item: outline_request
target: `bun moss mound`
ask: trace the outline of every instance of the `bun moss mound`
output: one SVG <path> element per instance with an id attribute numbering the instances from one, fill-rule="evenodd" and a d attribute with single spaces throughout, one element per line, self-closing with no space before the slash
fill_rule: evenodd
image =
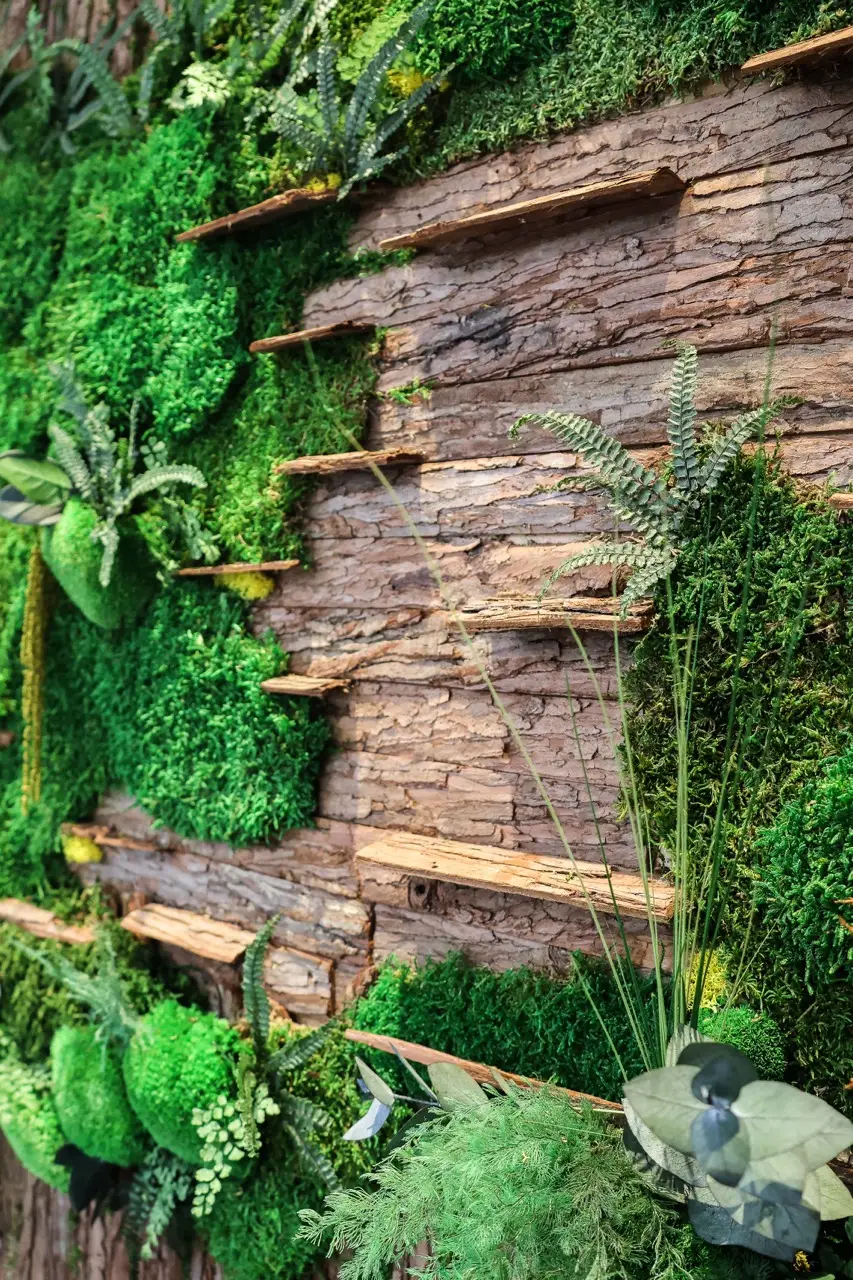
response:
<path id="1" fill-rule="evenodd" d="M 143 1159 L 145 1152 L 144 1132 L 128 1101 L 119 1058 L 114 1050 L 98 1043 L 93 1028 L 65 1026 L 56 1031 L 51 1046 L 51 1061 L 53 1096 L 58 1118 L 65 1137 L 90 1157 L 125 1167 L 132 1167 Z"/>
<path id="2" fill-rule="evenodd" d="M 62 1131 L 51 1094 L 49 1071 L 45 1068 L 28 1066 L 12 1058 L 0 1062 L 0 1128 L 18 1158 L 30 1174 L 60 1191 L 68 1192 L 70 1183 L 70 1175 L 67 1169 L 55 1163 L 56 1154 L 66 1141 Z"/>
<path id="3" fill-rule="evenodd" d="M 131 526 L 121 529 L 121 538 L 109 585 L 104 588 L 98 580 L 104 547 L 91 539 L 97 521 L 95 512 L 78 498 L 72 498 L 67 503 L 57 524 L 42 531 L 41 542 L 44 559 L 65 592 L 86 618 L 99 627 L 110 630 L 135 619 L 151 596 L 155 583 L 153 564 L 143 541 Z"/>
<path id="4" fill-rule="evenodd" d="M 238 1040 L 237 1032 L 219 1017 L 179 1005 L 174 1001 L 164 1001 L 141 1020 L 124 1057 L 124 1077 L 129 1101 L 137 1116 L 156 1143 L 191 1164 L 199 1164 L 202 1144 L 191 1121 L 194 1108 L 205 1109 L 213 1105 L 220 1094 L 231 1094 L 234 1090 L 234 1065 Z"/>

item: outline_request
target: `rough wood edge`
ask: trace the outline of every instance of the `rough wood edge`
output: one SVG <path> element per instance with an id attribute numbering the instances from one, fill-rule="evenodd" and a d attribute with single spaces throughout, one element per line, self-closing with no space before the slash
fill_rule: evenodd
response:
<path id="1" fill-rule="evenodd" d="M 480 1083 L 495 1084 L 494 1068 L 391 1036 L 347 1029 L 345 1036 L 348 1040 L 391 1054 L 398 1052 L 410 1061 L 427 1066 L 439 1063 L 447 1063 L 461 1067 Z M 505 1071 L 500 1071 L 501 1076 L 522 1088 L 537 1088 L 548 1087 L 578 1103 L 589 1103 L 596 1110 L 604 1110 L 616 1116 L 624 1115 L 621 1105 L 584 1093 Z"/>
<path id="2" fill-rule="evenodd" d="M 297 188 L 280 194 L 231 214 L 196 226 L 176 235 L 176 242 L 185 242 L 213 238 L 264 225 L 277 219 L 298 213 L 314 207 L 337 201 L 336 191 L 313 191 L 306 188 Z"/>
<path id="3" fill-rule="evenodd" d="M 371 464 L 378 466 L 418 463 L 424 460 L 422 452 L 405 449 L 390 449 L 371 452 L 364 450 L 335 454 L 307 456 L 286 461 L 273 467 L 274 474 L 333 474 L 347 471 L 368 469 Z"/>
<path id="4" fill-rule="evenodd" d="M 845 511 L 853 509 L 853 492 L 836 492 L 829 495 L 828 500 L 830 506 L 837 511 Z"/>
<path id="5" fill-rule="evenodd" d="M 829 34 L 808 39 L 762 54 L 756 55 L 746 61 L 741 67 L 741 73 L 758 74 L 789 66 L 800 65 L 828 57 L 835 53 L 841 54 L 853 50 L 853 25 Z"/>
<path id="6" fill-rule="evenodd" d="M 136 936 L 175 946 L 206 959 L 233 964 L 241 957 L 256 936 L 245 930 L 209 917 L 162 904 L 151 903 L 137 908 L 124 917 L 121 922 L 122 927 Z"/>
<path id="7" fill-rule="evenodd" d="M 264 692 L 283 695 L 317 697 L 322 697 L 329 692 L 348 689 L 350 682 L 339 678 L 329 677 L 315 677 L 304 675 L 290 674 L 288 675 L 271 678 L 262 682 L 261 687 Z"/>
<path id="8" fill-rule="evenodd" d="M 583 211 L 650 197 L 676 193 L 685 189 L 686 183 L 670 169 L 661 167 L 563 190 L 530 200 L 521 201 L 457 218 L 440 220 L 408 232 L 381 240 L 378 248 L 387 251 L 408 248 L 430 247 L 469 237 L 482 232 L 492 232 L 551 218 L 570 210 Z"/>
<path id="9" fill-rule="evenodd" d="M 51 939 L 77 945 L 95 942 L 95 931 L 87 926 L 72 925 L 63 922 L 50 911 L 21 900 L 9 898 L 0 900 L 0 921 L 13 924 L 38 937 Z"/>
<path id="10" fill-rule="evenodd" d="M 313 343 L 327 339 L 342 338 L 372 331 L 377 327 L 373 322 L 357 321 L 343 321 L 335 324 L 325 325 L 254 341 L 250 344 L 249 351 L 254 354 L 268 353 L 300 346 L 305 343 Z"/>
<path id="11" fill-rule="evenodd" d="M 295 559 L 275 560 L 264 562 L 237 562 L 210 566 L 192 567 L 176 570 L 174 576 L 179 577 L 212 576 L 258 572 L 282 572 L 299 566 L 300 561 Z"/>
<path id="12" fill-rule="evenodd" d="M 100 846 L 127 849 L 143 852 L 156 852 L 160 851 L 160 846 L 148 841 L 142 841 L 131 837 L 113 833 L 109 827 L 95 824 L 65 823 L 61 827 L 62 834 L 89 839 Z"/>
<path id="13" fill-rule="evenodd" d="M 641 601 L 629 607 L 626 618 L 620 617 L 621 603 L 618 599 L 603 597 L 571 597 L 564 600 L 552 599 L 544 602 L 535 597 L 512 597 L 514 598 L 478 601 L 462 606 L 458 613 L 467 630 L 472 633 L 543 628 L 574 628 L 578 630 L 607 631 L 630 635 L 643 633 L 651 626 L 654 616 L 652 601 Z"/>
<path id="14" fill-rule="evenodd" d="M 541 900 L 557 901 L 582 909 L 593 905 L 597 911 L 646 920 L 651 909 L 655 919 L 663 924 L 673 915 L 674 891 L 671 885 L 657 880 L 651 880 L 649 904 L 641 875 L 619 870 L 610 870 L 602 863 L 593 863 L 511 849 L 451 840 L 393 830 L 355 852 L 355 863 L 375 865 L 416 878 L 436 880 Z"/>

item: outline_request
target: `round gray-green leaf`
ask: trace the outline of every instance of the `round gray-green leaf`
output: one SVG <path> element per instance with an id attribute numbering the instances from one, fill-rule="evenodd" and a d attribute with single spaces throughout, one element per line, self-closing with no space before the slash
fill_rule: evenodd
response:
<path id="1" fill-rule="evenodd" d="M 678 1065 L 650 1071 L 625 1084 L 625 1095 L 643 1122 L 665 1143 L 686 1155 L 692 1155 L 691 1127 L 696 1116 L 706 1109 L 706 1104 L 696 1098 L 691 1087 L 698 1068 Z"/>
<path id="2" fill-rule="evenodd" d="M 803 1203 L 818 1212 L 822 1221 L 848 1218 L 853 1217 L 853 1197 L 848 1189 L 828 1166 L 824 1165 L 808 1174 L 803 1191 Z"/>
<path id="3" fill-rule="evenodd" d="M 394 1092 L 379 1075 L 368 1066 L 360 1057 L 356 1056 L 356 1061 L 361 1079 L 371 1095 L 381 1103 L 389 1108 L 394 1106 L 395 1099 Z"/>
<path id="4" fill-rule="evenodd" d="M 693 1199 L 688 1206 L 690 1222 L 699 1237 L 712 1245 L 738 1245 L 769 1257 L 788 1262 L 793 1261 L 796 1251 L 791 1247 L 763 1237 L 737 1223 L 730 1214 L 717 1205 L 701 1203 Z"/>
<path id="5" fill-rule="evenodd" d="M 464 1107 L 480 1106 L 488 1102 L 488 1096 L 464 1069 L 454 1064 L 438 1062 L 429 1066 L 428 1070 L 431 1084 L 442 1108 L 446 1111 L 452 1111 Z"/>
<path id="6" fill-rule="evenodd" d="M 43 460 L 31 459 L 16 450 L 0 454 L 0 477 L 18 490 L 33 503 L 45 505 L 61 504 L 67 499 L 72 488 L 72 484 L 66 472 L 56 463 L 49 459 Z"/>
<path id="7" fill-rule="evenodd" d="M 689 1185 L 705 1184 L 705 1177 L 697 1161 L 663 1142 L 642 1120 L 627 1098 L 623 1100 L 624 1112 L 629 1129 L 652 1164 L 658 1166 L 668 1174 Z"/>
<path id="8" fill-rule="evenodd" d="M 771 1081 L 757 1081 L 745 1086 L 732 1106 L 732 1110 L 746 1125 L 753 1160 L 760 1160 L 787 1151 L 797 1149 L 801 1152 L 807 1169 L 817 1169 L 853 1143 L 853 1124 L 823 1100 L 784 1083 Z"/>
<path id="9" fill-rule="evenodd" d="M 751 1160 L 740 1182 L 740 1189 L 760 1198 L 782 1203 L 799 1204 L 809 1171 L 801 1151 L 795 1149 L 758 1160 Z"/>

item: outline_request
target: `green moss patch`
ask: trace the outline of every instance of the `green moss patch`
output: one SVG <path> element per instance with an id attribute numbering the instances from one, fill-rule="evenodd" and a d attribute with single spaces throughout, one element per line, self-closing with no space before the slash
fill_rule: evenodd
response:
<path id="1" fill-rule="evenodd" d="M 60 1126 L 67 1140 L 91 1157 L 124 1167 L 132 1167 L 141 1161 L 145 1153 L 144 1132 L 128 1101 L 119 1058 L 112 1046 L 99 1043 L 92 1028 L 64 1026 L 55 1033 L 51 1046 L 51 1077 L 53 1098 Z"/>

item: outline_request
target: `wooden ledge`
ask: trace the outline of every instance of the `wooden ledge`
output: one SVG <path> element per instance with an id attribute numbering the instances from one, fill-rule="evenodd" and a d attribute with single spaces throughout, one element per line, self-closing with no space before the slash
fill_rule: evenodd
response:
<path id="1" fill-rule="evenodd" d="M 624 917 L 647 919 L 649 914 L 642 880 L 638 874 L 611 870 L 609 878 L 604 864 L 573 862 L 569 859 L 394 831 L 356 852 L 356 862 L 379 866 L 407 875 L 504 892 L 537 899 L 558 901 L 581 907 L 593 904 L 597 911 L 615 913 L 616 906 Z M 671 885 L 656 880 L 649 883 L 650 910 L 657 921 L 666 922 L 672 918 L 675 893 Z"/>
<path id="2" fill-rule="evenodd" d="M 304 675 L 291 674 L 273 678 L 262 682 L 261 687 L 266 693 L 298 696 L 323 697 L 328 693 L 340 689 L 345 690 L 349 688 L 349 682 L 341 679 L 333 678 L 313 677 Z"/>
<path id="3" fill-rule="evenodd" d="M 184 910 L 159 904 L 148 904 L 132 911 L 122 919 L 121 926 L 136 936 L 176 946 L 203 958 L 232 964 L 241 957 L 253 940 L 254 934 L 238 927 Z"/>
<path id="4" fill-rule="evenodd" d="M 399 1053 L 410 1062 L 428 1066 L 439 1063 L 448 1063 L 462 1068 L 478 1082 L 495 1085 L 495 1078 L 492 1067 L 390 1036 L 349 1029 L 344 1033 L 347 1039 L 370 1048 L 395 1055 Z M 550 1084 L 552 1089 L 578 1103 L 587 1102 L 597 1110 L 603 1109 L 617 1117 L 623 1114 L 622 1105 L 581 1092 Z M 499 1071 L 504 1078 L 523 1088 L 537 1088 L 546 1087 L 544 1082 L 505 1071 Z"/>
<path id="5" fill-rule="evenodd" d="M 681 192 L 685 189 L 686 183 L 668 168 L 657 168 L 563 190 L 530 200 L 517 202 L 454 219 L 440 220 L 379 242 L 379 249 L 387 251 L 408 248 L 429 248 L 478 235 L 531 225 L 569 214 L 577 219 L 592 209 Z"/>
<path id="6" fill-rule="evenodd" d="M 578 597 L 548 599 L 541 602 L 537 597 L 509 597 L 470 603 L 457 612 L 469 633 L 547 628 L 572 628 L 579 630 L 616 632 L 620 634 L 640 634 L 649 629 L 654 616 L 652 601 L 643 601 L 629 607 L 626 618 L 620 617 L 620 600 L 607 597 Z"/>
<path id="7" fill-rule="evenodd" d="M 96 824 L 64 823 L 61 827 L 62 835 L 73 836 L 91 840 L 95 843 L 106 848 L 118 848 L 127 849 L 143 852 L 160 852 L 160 846 L 149 841 L 143 841 L 116 833 L 109 827 Z"/>
<path id="8" fill-rule="evenodd" d="M 175 571 L 174 577 L 211 576 L 258 572 L 282 572 L 299 566 L 300 561 L 295 559 L 261 562 L 237 562 L 212 566 L 190 567 Z"/>
<path id="9" fill-rule="evenodd" d="M 86 944 L 95 942 L 95 931 L 87 926 L 70 925 L 62 921 L 51 912 L 24 901 L 8 898 L 0 901 L 0 920 L 17 926 L 38 937 L 51 939 L 72 944 Z"/>
<path id="10" fill-rule="evenodd" d="M 362 450 L 337 454 L 307 456 L 286 461 L 273 467 L 273 472 L 277 474 L 333 474 L 347 471 L 368 469 L 370 465 L 383 466 L 398 465 L 423 461 L 423 453 L 402 449 L 392 449 L 370 452 Z"/>
<path id="11" fill-rule="evenodd" d="M 344 321 L 337 323 L 308 329 L 287 334 L 254 341 L 250 345 L 249 349 L 252 354 L 269 353 L 300 346 L 305 343 L 313 343 L 327 339 L 341 338 L 374 331 L 376 327 L 374 322 L 354 321 Z"/>
<path id="12" fill-rule="evenodd" d="M 829 505 L 834 509 L 838 511 L 847 511 L 853 509 L 853 492 L 839 492 L 841 491 L 830 494 L 828 499 Z"/>
<path id="13" fill-rule="evenodd" d="M 176 242 L 184 242 L 215 238 L 241 231 L 253 229 L 287 216 L 299 213 L 317 206 L 335 202 L 337 198 L 336 191 L 315 191 L 304 188 L 298 188 L 280 194 L 237 212 L 197 226 L 176 235 Z"/>
<path id="14" fill-rule="evenodd" d="M 853 52 L 853 25 L 838 31 L 792 44 L 748 59 L 741 67 L 741 72 L 748 74 L 758 74 L 796 65 L 804 65 Z"/>

